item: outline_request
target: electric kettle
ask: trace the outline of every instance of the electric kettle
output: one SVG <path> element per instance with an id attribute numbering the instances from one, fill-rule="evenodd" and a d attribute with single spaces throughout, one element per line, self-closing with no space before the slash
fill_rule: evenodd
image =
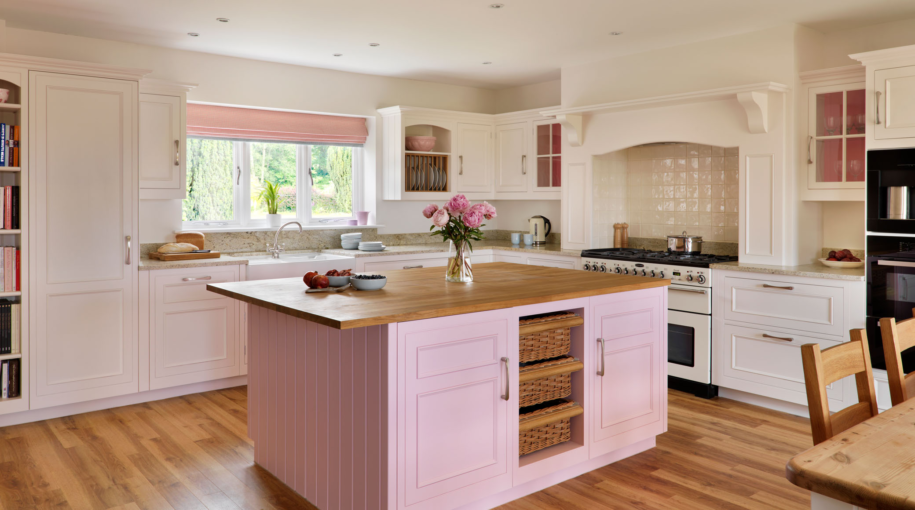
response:
<path id="1" fill-rule="evenodd" d="M 537 246 L 546 244 L 547 237 L 551 231 L 551 224 L 550 220 L 542 216 L 539 215 L 529 218 L 530 232 L 533 238 L 533 245 Z"/>

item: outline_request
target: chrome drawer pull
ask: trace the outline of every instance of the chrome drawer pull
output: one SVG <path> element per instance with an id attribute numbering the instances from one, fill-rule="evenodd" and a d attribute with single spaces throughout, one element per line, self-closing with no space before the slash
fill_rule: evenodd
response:
<path id="1" fill-rule="evenodd" d="M 786 341 L 790 342 L 794 340 L 792 337 L 781 337 L 773 336 L 765 333 L 761 335 L 764 338 L 773 339 L 775 340 Z"/>
<path id="2" fill-rule="evenodd" d="M 203 277 L 188 277 L 182 278 L 182 281 L 186 282 L 195 281 L 210 280 L 213 278 L 210 276 L 205 276 Z"/>
<path id="3" fill-rule="evenodd" d="M 125 239 L 126 239 L 126 243 L 127 253 L 125 265 L 131 265 L 131 236 L 127 235 Z"/>
<path id="4" fill-rule="evenodd" d="M 680 291 L 685 292 L 689 292 L 703 294 L 707 294 L 708 292 L 707 290 L 703 289 L 691 289 L 681 288 L 669 287 L 670 290 Z"/>
<path id="5" fill-rule="evenodd" d="M 180 166 L 180 157 L 179 140 L 175 140 L 175 157 L 174 166 Z"/>
<path id="6" fill-rule="evenodd" d="M 500 397 L 504 400 L 508 401 L 510 397 L 510 384 L 509 379 L 510 375 L 509 366 L 509 357 L 502 357 L 501 360 L 504 364 L 506 386 L 505 384 L 505 394 Z"/>
<path id="7" fill-rule="evenodd" d="M 597 372 L 597 375 L 603 377 L 605 372 L 605 340 L 602 338 L 597 338 L 600 345 L 600 368 Z"/>
<path id="8" fill-rule="evenodd" d="M 794 286 L 778 286 L 767 284 L 763 284 L 764 289 L 765 288 L 770 288 L 784 290 L 794 290 Z"/>

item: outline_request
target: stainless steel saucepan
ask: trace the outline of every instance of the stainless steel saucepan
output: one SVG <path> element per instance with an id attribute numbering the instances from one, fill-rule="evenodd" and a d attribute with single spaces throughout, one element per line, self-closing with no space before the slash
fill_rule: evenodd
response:
<path id="1" fill-rule="evenodd" d="M 687 254 L 700 254 L 703 242 L 701 236 L 688 235 L 686 231 L 683 231 L 682 235 L 671 235 L 667 236 L 668 248 L 668 252 Z"/>

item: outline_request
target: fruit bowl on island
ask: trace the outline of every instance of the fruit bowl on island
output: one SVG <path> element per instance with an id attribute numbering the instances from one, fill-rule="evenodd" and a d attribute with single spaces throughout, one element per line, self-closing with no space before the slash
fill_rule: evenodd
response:
<path id="1" fill-rule="evenodd" d="M 831 251 L 829 252 L 827 257 L 818 259 L 820 263 L 828 267 L 837 268 L 850 269 L 861 268 L 865 264 L 850 251 L 852 250 L 844 249 L 843 250 Z"/>

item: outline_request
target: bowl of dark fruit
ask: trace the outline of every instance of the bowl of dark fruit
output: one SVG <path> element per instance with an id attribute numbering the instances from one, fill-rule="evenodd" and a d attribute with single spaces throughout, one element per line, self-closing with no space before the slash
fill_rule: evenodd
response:
<path id="1" fill-rule="evenodd" d="M 362 274 L 358 274 L 351 277 L 350 282 L 355 288 L 361 291 L 378 290 L 384 287 L 387 281 L 386 277 L 382 275 Z"/>

